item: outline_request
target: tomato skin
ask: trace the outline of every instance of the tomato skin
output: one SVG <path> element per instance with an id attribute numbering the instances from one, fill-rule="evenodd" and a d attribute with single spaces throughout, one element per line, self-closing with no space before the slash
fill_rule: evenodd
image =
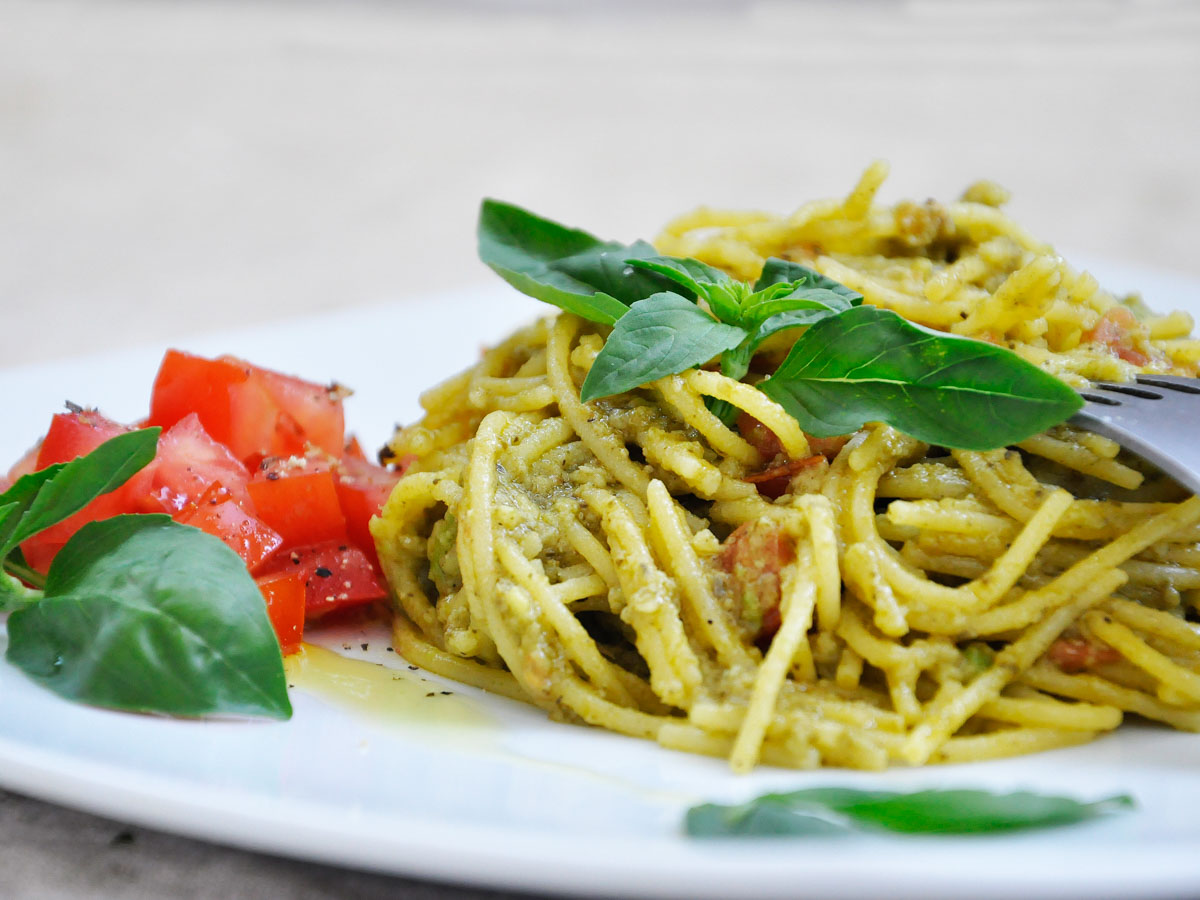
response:
<path id="1" fill-rule="evenodd" d="M 306 619 L 312 619 L 340 609 L 363 605 L 386 596 L 386 592 L 369 559 L 361 549 L 345 543 L 325 542 L 279 552 L 264 568 L 263 574 L 287 573 L 301 576 L 306 589 Z"/>
<path id="2" fill-rule="evenodd" d="M 305 611 L 306 590 L 303 577 L 297 573 L 282 571 L 256 578 L 256 583 L 265 600 L 268 615 L 279 640 L 283 656 L 299 650 L 302 640 Z"/>
<path id="3" fill-rule="evenodd" d="M 198 528 L 220 539 L 241 557 L 252 574 L 283 544 L 283 539 L 278 533 L 246 511 L 219 482 L 215 482 L 199 500 L 176 514 L 175 521 Z"/>
<path id="4" fill-rule="evenodd" d="M 221 485 L 238 504 L 247 509 L 252 508 L 247 487 L 250 475 L 245 466 L 222 444 L 213 439 L 204 428 L 197 414 L 191 413 L 164 432 L 159 439 L 151 486 L 151 497 L 147 499 L 147 511 L 157 511 L 156 505 L 173 515 L 196 503 L 215 484 Z"/>
<path id="5" fill-rule="evenodd" d="M 330 470 L 309 470 L 303 467 L 284 475 L 271 471 L 257 473 L 247 486 L 257 516 L 282 536 L 285 546 L 291 547 L 330 541 L 345 543 L 348 539 L 346 521 L 340 507 L 334 473 Z"/>

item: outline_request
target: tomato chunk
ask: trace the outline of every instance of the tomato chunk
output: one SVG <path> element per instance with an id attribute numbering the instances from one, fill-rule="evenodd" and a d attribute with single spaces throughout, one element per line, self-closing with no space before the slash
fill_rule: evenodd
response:
<path id="1" fill-rule="evenodd" d="M 342 409 L 343 391 L 265 369 L 230 356 L 212 360 L 173 350 L 167 352 L 154 384 L 149 423 L 169 427 L 192 412 L 196 413 L 209 435 L 226 446 L 243 462 L 267 456 L 301 454 L 309 443 L 337 457 L 343 452 L 344 415 Z"/>
<path id="2" fill-rule="evenodd" d="M 279 411 L 280 420 L 289 433 L 293 427 L 309 443 L 336 457 L 342 454 L 344 446 L 344 416 L 342 401 L 345 391 L 337 386 L 325 386 L 262 368 L 226 357 L 230 361 L 236 361 L 248 371 L 248 384 L 260 385 Z"/>
<path id="3" fill-rule="evenodd" d="M 329 470 L 310 471 L 302 466 L 285 474 L 275 471 L 259 472 L 247 486 L 257 516 L 282 536 L 285 546 L 291 547 L 330 541 L 346 542 L 348 538 L 346 521 L 340 506 L 334 473 Z"/>
<path id="4" fill-rule="evenodd" d="M 54 414 L 50 427 L 40 446 L 36 459 L 35 468 L 39 470 L 56 463 L 67 462 L 91 452 L 110 438 L 131 431 L 128 427 L 111 420 L 94 410 L 77 409 L 73 407 L 71 412 Z"/>
<path id="5" fill-rule="evenodd" d="M 822 455 L 816 455 L 798 460 L 791 460 L 757 473 L 746 476 L 744 480 L 755 485 L 760 493 L 768 498 L 775 499 L 787 491 L 790 480 L 793 476 L 804 470 L 823 463 L 826 458 Z"/>
<path id="6" fill-rule="evenodd" d="M 369 521 L 373 516 L 378 515 L 400 477 L 400 473 L 392 471 L 348 455 L 340 461 L 336 487 L 350 540 L 363 550 L 378 571 L 379 562 L 373 538 L 369 529 Z"/>
<path id="7" fill-rule="evenodd" d="M 1121 654 L 1109 645 L 1102 642 L 1082 637 L 1063 637 L 1056 640 L 1047 651 L 1046 658 L 1065 673 L 1077 673 L 1099 665 L 1121 661 Z"/>
<path id="8" fill-rule="evenodd" d="M 1081 341 L 1085 343 L 1095 343 L 1105 346 L 1112 354 L 1125 361 L 1137 366 L 1145 366 L 1151 362 L 1150 357 L 1136 348 L 1135 344 L 1138 336 L 1144 330 L 1131 311 L 1121 306 L 1113 306 L 1103 314 L 1094 327 L 1082 335 Z"/>
<path id="9" fill-rule="evenodd" d="M 282 653 L 287 655 L 298 650 L 302 642 L 305 611 L 306 590 L 303 577 L 297 573 L 287 572 L 277 572 L 273 574 L 257 577 L 256 582 L 265 600 L 269 618 L 280 642 Z"/>
<path id="10" fill-rule="evenodd" d="M 151 497 L 168 513 L 174 514 L 197 502 L 215 484 L 221 485 L 234 500 L 245 509 L 251 507 L 247 485 L 250 476 L 245 466 L 222 444 L 213 439 L 204 428 L 198 415 L 192 412 L 164 432 L 160 438 L 151 483 Z"/>
<path id="11" fill-rule="evenodd" d="M 283 539 L 278 533 L 244 510 L 218 482 L 213 484 L 199 500 L 178 513 L 174 518 L 181 523 L 198 528 L 220 539 L 238 554 L 246 564 L 248 570 L 253 574 L 283 543 Z"/>
<path id="12" fill-rule="evenodd" d="M 98 497 L 78 512 L 23 542 L 21 548 L 27 562 L 38 571 L 45 572 L 58 551 L 80 527 L 89 522 L 139 510 L 137 500 L 149 493 L 153 466 L 152 462 L 118 489 Z M 91 410 L 74 410 L 53 416 L 50 428 L 39 449 L 35 465 L 38 470 L 53 464 L 68 462 L 93 450 L 105 441 L 131 430 Z"/>
<path id="13" fill-rule="evenodd" d="M 264 573 L 289 573 L 301 576 L 306 590 L 306 618 L 311 619 L 339 609 L 362 605 L 386 596 L 386 592 L 370 561 L 362 550 L 346 543 L 326 542 L 281 552 L 264 567 Z"/>
<path id="14" fill-rule="evenodd" d="M 717 558 L 718 565 L 730 576 L 730 588 L 735 614 L 756 634 L 755 641 L 761 644 L 768 643 L 781 624 L 779 609 L 781 598 L 781 571 L 784 565 L 792 561 L 795 555 L 793 544 L 779 526 L 758 522 L 748 522 L 740 526 L 730 535 Z"/>
<path id="15" fill-rule="evenodd" d="M 208 435 L 228 446 L 232 430 L 232 421 L 229 397 L 230 388 L 244 382 L 248 376 L 242 367 L 222 360 L 211 360 L 172 349 L 167 351 L 156 377 L 152 391 L 149 424 L 168 428 L 190 414 L 196 413 Z"/>

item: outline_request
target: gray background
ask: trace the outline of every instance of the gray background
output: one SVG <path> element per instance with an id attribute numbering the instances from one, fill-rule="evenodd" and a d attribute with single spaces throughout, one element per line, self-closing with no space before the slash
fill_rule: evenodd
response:
<path id="1" fill-rule="evenodd" d="M 1013 214 L 1061 248 L 1200 276 L 1200 4 L 1161 2 L 527 3 L 211 2 L 0 0 L 0 365 L 22 364 L 384 300 L 415 304 L 427 292 L 486 280 L 473 254 L 473 220 L 481 195 L 499 196 L 613 238 L 651 237 L 664 220 L 701 202 L 789 210 L 808 198 L 845 192 L 870 159 L 887 158 L 894 168 L 884 198 L 952 197 L 978 176 L 994 178 L 1014 191 Z M 285 861 L 167 836 L 0 793 L 0 896 L 19 898 L 483 897 L 492 895 Z"/>

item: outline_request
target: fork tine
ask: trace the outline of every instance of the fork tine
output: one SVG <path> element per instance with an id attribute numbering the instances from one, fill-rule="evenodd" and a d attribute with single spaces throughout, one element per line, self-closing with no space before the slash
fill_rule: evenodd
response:
<path id="1" fill-rule="evenodd" d="M 1181 376 L 1155 375 L 1139 375 L 1135 378 L 1139 384 L 1191 394 L 1200 394 L 1200 379 Z"/>
<path id="2" fill-rule="evenodd" d="M 1138 376 L 1136 384 L 1093 383 L 1079 393 L 1086 402 L 1084 408 L 1070 420 L 1072 424 L 1111 438 L 1149 461 L 1194 492 L 1200 493 L 1200 441 L 1194 427 L 1200 420 L 1200 379 L 1154 375 Z"/>

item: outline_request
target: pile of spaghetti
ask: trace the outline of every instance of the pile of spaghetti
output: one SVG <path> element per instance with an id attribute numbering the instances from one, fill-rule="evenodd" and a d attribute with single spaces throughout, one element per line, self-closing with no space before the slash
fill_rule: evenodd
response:
<path id="1" fill-rule="evenodd" d="M 398 431 L 384 453 L 414 460 L 372 528 L 396 602 L 396 647 L 407 659 L 436 673 L 536 704 L 556 718 L 600 726 L 687 751 L 727 756 L 738 772 L 756 765 L 866 767 L 984 759 L 1076 744 L 1115 728 L 1127 712 L 1194 732 L 1200 722 L 1200 501 L 1103 438 L 1063 426 L 1009 448 L 985 452 L 945 450 L 874 424 L 842 439 L 812 440 L 761 390 L 706 369 L 689 370 L 605 399 L 582 404 L 579 387 L 605 341 L 607 329 L 566 313 L 524 328 L 487 352 L 478 365 L 423 395 L 424 419 Z M 887 171 L 875 164 L 846 199 L 811 203 L 788 217 L 700 209 L 671 223 L 655 244 L 665 253 L 700 259 L 751 280 L 769 255 L 799 261 L 917 323 L 1001 344 L 1066 380 L 1127 379 L 1142 371 L 1195 374 L 1200 349 L 1185 313 L 1153 317 L 1136 300 L 1108 294 L 1001 213 L 1004 193 L 991 183 L 974 184 L 957 203 L 878 205 L 874 196 Z M 727 428 L 704 400 L 718 397 L 740 410 L 737 426 Z"/>

